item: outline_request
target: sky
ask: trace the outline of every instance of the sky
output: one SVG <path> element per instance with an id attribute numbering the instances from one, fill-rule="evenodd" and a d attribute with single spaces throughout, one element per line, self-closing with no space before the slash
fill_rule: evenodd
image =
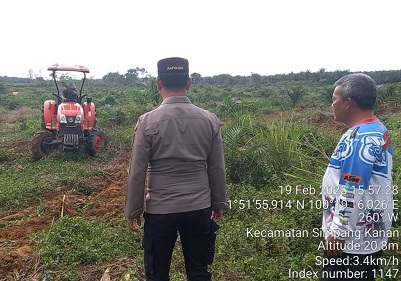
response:
<path id="1" fill-rule="evenodd" d="M 177 56 L 189 59 L 189 73 L 198 73 L 205 77 L 224 74 L 249 76 L 253 73 L 268 75 L 305 71 L 315 72 L 324 67 L 326 71 L 345 70 L 356 71 L 401 70 L 401 1 L 397 0 L 246 0 L 204 0 L 200 1 L 162 0 L 71 0 L 67 1 L 51 0 L 2 0 L 0 6 L 0 76 L 28 77 L 30 68 L 36 76 L 48 77 L 47 67 L 55 63 L 87 66 L 90 70 L 89 77 L 100 78 L 110 72 L 125 74 L 130 68 L 143 67 L 153 76 L 157 76 L 157 61 L 163 58 Z"/>

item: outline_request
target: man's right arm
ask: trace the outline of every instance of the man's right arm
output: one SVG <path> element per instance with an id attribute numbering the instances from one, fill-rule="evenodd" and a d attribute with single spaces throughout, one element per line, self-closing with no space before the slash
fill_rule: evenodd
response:
<path id="1" fill-rule="evenodd" d="M 128 181 L 126 189 L 125 213 L 125 217 L 129 219 L 135 219 L 139 218 L 143 211 L 144 201 L 145 182 L 146 178 L 147 169 L 149 161 L 150 153 L 151 146 L 145 138 L 141 122 L 138 121 L 134 135 L 134 139 L 132 147 L 132 151 L 130 164 L 128 172 Z"/>

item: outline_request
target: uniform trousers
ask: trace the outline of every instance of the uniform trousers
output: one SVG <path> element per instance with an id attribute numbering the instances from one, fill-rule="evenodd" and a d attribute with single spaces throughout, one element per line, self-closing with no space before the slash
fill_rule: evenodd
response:
<path id="1" fill-rule="evenodd" d="M 146 212 L 144 214 L 144 235 L 142 243 L 144 250 L 144 258 L 146 281 L 168 281 L 173 250 L 179 233 L 184 257 L 187 280 L 192 281 L 211 281 L 211 274 L 208 270 L 208 265 L 212 264 L 214 258 L 215 248 L 216 233 L 219 227 L 211 218 L 211 208 L 193 211 L 168 214 L 153 214 Z"/>

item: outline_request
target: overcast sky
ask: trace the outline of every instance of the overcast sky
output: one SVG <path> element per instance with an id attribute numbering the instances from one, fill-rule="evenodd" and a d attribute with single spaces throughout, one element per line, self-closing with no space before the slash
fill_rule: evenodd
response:
<path id="1" fill-rule="evenodd" d="M 44 77 L 48 76 L 47 66 L 55 63 L 83 65 L 89 67 L 91 77 L 100 78 L 110 72 L 126 73 L 129 68 L 143 67 L 155 77 L 157 72 L 156 64 L 159 59 L 172 56 L 180 56 L 189 59 L 190 73 L 196 72 L 204 76 L 224 74 L 249 76 L 252 72 L 264 75 L 305 71 L 317 71 L 321 68 L 331 71 L 348 69 L 352 71 L 393 70 L 401 69 L 401 0 L 332 0 L 278 0 L 274 1 L 262 0 L 204 0 L 200 1 L 156 0 L 115 0 L 111 1 L 73 0 L 66 1 L 52 0 L 2 0 L 0 6 L 0 76 L 28 77 L 28 70 L 32 69 L 36 75 L 41 70 Z"/>

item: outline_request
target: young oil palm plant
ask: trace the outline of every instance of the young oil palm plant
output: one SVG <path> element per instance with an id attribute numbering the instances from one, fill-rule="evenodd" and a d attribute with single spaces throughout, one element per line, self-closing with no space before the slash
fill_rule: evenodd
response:
<path id="1" fill-rule="evenodd" d="M 393 84 L 388 84 L 386 85 L 382 85 L 378 86 L 376 102 L 375 104 L 374 111 L 376 115 L 379 115 L 385 111 L 391 108 L 398 106 L 401 100 L 400 101 L 399 93 L 399 89 Z"/>

